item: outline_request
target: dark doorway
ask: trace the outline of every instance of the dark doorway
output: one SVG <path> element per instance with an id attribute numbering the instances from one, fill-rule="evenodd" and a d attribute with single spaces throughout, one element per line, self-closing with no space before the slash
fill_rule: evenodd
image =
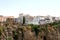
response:
<path id="1" fill-rule="evenodd" d="M 46 36 L 45 37 L 44 35 L 43 40 L 46 40 Z"/>

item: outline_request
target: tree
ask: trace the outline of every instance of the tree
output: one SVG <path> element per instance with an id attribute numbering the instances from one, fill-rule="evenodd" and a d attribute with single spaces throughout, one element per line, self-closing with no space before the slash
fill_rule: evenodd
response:
<path id="1" fill-rule="evenodd" d="M 25 17 L 23 15 L 23 24 L 25 24 Z"/>
<path id="2" fill-rule="evenodd" d="M 18 36 L 16 30 L 11 31 L 13 32 L 13 36 L 14 40 L 18 40 Z"/>
<path id="3" fill-rule="evenodd" d="M 34 25 L 33 24 L 32 29 L 35 33 L 36 37 L 36 40 L 38 39 L 38 34 L 40 30 L 38 25 Z"/>

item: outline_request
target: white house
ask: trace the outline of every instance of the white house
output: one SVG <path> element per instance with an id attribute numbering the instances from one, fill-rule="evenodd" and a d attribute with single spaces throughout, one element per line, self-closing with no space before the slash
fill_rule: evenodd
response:
<path id="1" fill-rule="evenodd" d="M 19 13 L 18 22 L 20 22 L 22 25 L 23 21 L 23 16 L 25 16 L 21 13 L 20 15 Z"/>
<path id="2" fill-rule="evenodd" d="M 32 24 L 33 18 L 33 16 L 28 15 L 24 15 L 25 19 L 25 24 Z"/>
<path id="3" fill-rule="evenodd" d="M 47 15 L 45 19 L 46 23 L 50 23 L 54 22 L 53 17 L 48 15 L 48 17 Z"/>
<path id="4" fill-rule="evenodd" d="M 33 24 L 40 25 L 41 23 L 41 25 L 46 23 L 45 20 L 44 16 L 36 16 L 33 20 Z"/>
<path id="5" fill-rule="evenodd" d="M 60 20 L 60 17 L 55 17 L 55 20 L 58 21 Z"/>
<path id="6" fill-rule="evenodd" d="M 25 18 L 25 24 L 32 24 L 33 17 L 29 15 L 19 14 L 19 16 L 16 20 L 18 21 L 16 22 L 23 23 L 23 15 Z"/>

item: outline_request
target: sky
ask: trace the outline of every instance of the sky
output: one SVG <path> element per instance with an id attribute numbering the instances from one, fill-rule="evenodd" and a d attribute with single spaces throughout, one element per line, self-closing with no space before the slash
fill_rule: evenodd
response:
<path id="1" fill-rule="evenodd" d="M 44 16 L 48 15 L 60 17 L 60 0 L 0 0 L 0 15 L 8 16 L 12 16 L 16 17 L 20 16 L 18 15 L 22 13 L 27 14 L 34 16 L 40 15 Z"/>

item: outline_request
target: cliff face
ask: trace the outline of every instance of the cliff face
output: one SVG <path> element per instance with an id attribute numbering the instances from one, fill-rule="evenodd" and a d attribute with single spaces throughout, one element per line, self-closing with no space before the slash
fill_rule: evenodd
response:
<path id="1" fill-rule="evenodd" d="M 28 30 L 29 31 L 24 32 L 24 40 L 35 40 L 35 34 L 32 32 Z"/>
<path id="2" fill-rule="evenodd" d="M 0 40 L 60 40 L 60 34 L 58 29 L 55 30 L 55 29 L 51 27 L 50 29 L 48 26 L 48 31 L 46 36 L 46 31 L 42 31 L 38 33 L 38 36 L 36 36 L 35 31 L 33 31 L 32 32 L 31 27 L 27 27 L 17 28 L 13 30 L 12 29 L 14 28 L 9 28 L 11 27 L 4 29 L 2 33 L 1 31 L 0 38 Z"/>

